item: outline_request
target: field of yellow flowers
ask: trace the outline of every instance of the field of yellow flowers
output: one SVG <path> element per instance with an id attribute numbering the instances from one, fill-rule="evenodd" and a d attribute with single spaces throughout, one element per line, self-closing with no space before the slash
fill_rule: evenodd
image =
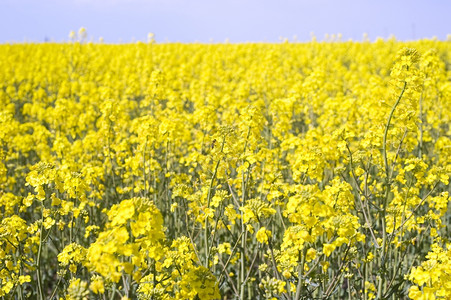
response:
<path id="1" fill-rule="evenodd" d="M 401 42 L 392 39 L 373 42 L 325 42 L 262 44 L 166 44 L 144 43 L 113 45 L 74 42 L 61 44 L 2 44 L 0 52 L 0 299 L 402 299 L 451 299 L 451 215 L 447 204 L 450 200 L 451 146 L 451 42 L 432 40 Z"/>

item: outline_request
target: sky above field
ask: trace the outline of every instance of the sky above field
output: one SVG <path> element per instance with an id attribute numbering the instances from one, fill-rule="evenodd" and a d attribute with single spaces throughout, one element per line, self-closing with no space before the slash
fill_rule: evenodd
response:
<path id="1" fill-rule="evenodd" d="M 407 40 L 436 37 L 444 41 L 451 32 L 451 0 L 298 0 L 224 0 L 220 1 L 210 0 L 0 0 L 0 43 L 31 41 L 37 42 L 50 41 L 67 41 L 71 30 L 77 31 L 81 27 L 87 28 L 88 38 L 97 42 L 101 36 L 108 43 L 145 41 L 149 32 L 154 33 L 156 42 L 224 42 L 227 38 L 232 42 L 262 41 L 277 42 L 284 38 L 291 40 L 310 41 L 312 32 L 320 40 L 324 40 L 326 34 L 342 34 L 342 40 L 361 40 L 365 32 L 372 41 L 378 37 L 388 38 L 392 34 L 401 40 Z"/>

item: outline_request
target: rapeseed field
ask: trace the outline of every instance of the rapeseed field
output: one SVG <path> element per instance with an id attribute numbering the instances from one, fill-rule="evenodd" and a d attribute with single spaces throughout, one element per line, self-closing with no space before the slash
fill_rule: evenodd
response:
<path id="1" fill-rule="evenodd" d="M 0 45 L 0 299 L 402 299 L 451 299 L 451 216 L 449 212 L 451 161 L 451 42 L 432 40 L 401 42 L 393 39 L 370 42 L 340 42 L 212 44 L 142 43 L 115 45 L 84 42 Z"/>

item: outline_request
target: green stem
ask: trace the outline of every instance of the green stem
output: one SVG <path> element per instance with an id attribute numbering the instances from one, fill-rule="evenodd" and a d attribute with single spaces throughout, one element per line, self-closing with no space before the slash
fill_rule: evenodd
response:
<path id="1" fill-rule="evenodd" d="M 387 138 L 388 132 L 393 115 L 396 108 L 399 104 L 402 97 L 405 91 L 407 86 L 407 82 L 404 82 L 404 85 L 402 90 L 397 100 L 392 108 L 388 118 L 387 123 L 385 127 L 385 130 L 383 138 L 383 156 L 385 167 L 386 175 L 388 180 L 389 174 L 389 167 L 387 157 L 387 148 L 386 150 Z"/>
<path id="2" fill-rule="evenodd" d="M 60 276 L 60 277 L 54 289 L 50 298 L 48 299 L 52 300 L 55 296 L 58 289 L 59 283 L 60 285 L 62 278 L 63 280 L 63 276 Z"/>
<path id="3" fill-rule="evenodd" d="M 246 225 L 244 222 L 244 214 L 241 210 L 241 233 L 243 237 L 241 241 L 240 266 L 240 281 L 241 279 L 240 288 L 240 299 L 243 300 L 245 291 L 245 281 L 244 283 L 245 275 L 245 270 L 246 260 L 245 256 L 246 244 Z M 247 180 L 245 180 L 244 171 L 242 174 L 242 200 L 241 207 L 244 207 L 246 202 L 246 185 L 249 178 L 249 172 L 250 166 L 249 164 Z M 245 143 L 243 151 L 243 155 L 245 155 L 251 130 L 251 127 L 249 126 L 245 141 Z M 244 160 L 243 158 L 242 164 L 244 164 Z"/>
<path id="4" fill-rule="evenodd" d="M 386 187 L 385 194 L 383 202 L 383 208 L 381 217 L 382 233 L 383 238 L 380 259 L 380 269 L 383 273 L 385 269 L 385 260 L 387 239 L 386 224 L 386 211 L 388 202 L 388 198 L 390 194 L 391 188 L 390 168 L 388 163 L 387 154 L 387 138 L 388 132 L 395 110 L 399 104 L 405 91 L 407 86 L 407 82 L 404 82 L 402 90 L 397 100 L 393 106 L 389 115 L 385 129 L 383 140 L 383 156 L 385 168 L 386 178 Z M 381 273 L 378 285 L 378 289 L 377 298 L 381 299 L 383 292 L 383 287 L 385 280 L 385 275 Z"/>
<path id="5" fill-rule="evenodd" d="M 303 284 L 304 284 L 303 275 L 304 277 L 304 269 L 306 253 L 307 247 L 304 247 L 301 260 L 301 263 L 299 267 L 298 274 L 298 282 L 296 291 L 295 300 L 299 300 L 301 296 Z"/>
<path id="6" fill-rule="evenodd" d="M 44 300 L 43 283 L 43 281 L 41 275 L 41 256 L 42 252 L 43 234 L 43 218 L 42 218 L 40 227 L 40 231 L 39 244 L 37 256 L 36 270 L 37 276 L 38 285 L 38 289 L 40 300 Z"/>
<path id="7" fill-rule="evenodd" d="M 17 247 L 17 250 L 15 255 L 14 256 L 15 263 L 17 266 L 18 260 L 17 262 L 17 257 L 19 257 L 19 263 L 20 265 L 19 274 L 21 277 L 24 273 L 23 268 L 22 256 L 21 254 L 22 252 L 20 242 Z M 19 288 L 18 296 L 20 300 L 24 299 L 22 284 L 18 284 L 18 290 Z"/>
<path id="8" fill-rule="evenodd" d="M 240 265 L 240 277 L 241 281 L 240 288 L 240 299 L 243 300 L 244 298 L 244 287 L 245 265 L 245 258 L 246 238 L 246 234 L 245 236 L 246 229 L 246 225 L 244 222 L 244 214 L 242 210 L 241 213 L 241 234 L 244 235 L 244 236 L 241 241 Z M 244 207 L 245 203 L 245 187 L 244 172 L 242 175 L 242 207 Z"/>
<path id="9" fill-rule="evenodd" d="M 238 238 L 231 252 L 227 261 L 224 266 L 222 272 L 221 270 L 220 276 L 218 282 L 221 282 L 224 275 L 225 274 L 227 274 L 227 270 L 226 270 L 231 260 L 240 241 L 242 237 L 242 233 L 241 233 Z"/>
<path id="10" fill-rule="evenodd" d="M 422 157 L 423 139 L 423 99 L 424 87 L 424 83 L 423 85 L 422 92 L 419 101 L 419 116 L 420 122 L 419 127 L 420 131 L 419 136 L 419 142 L 418 149 L 419 147 L 418 156 L 420 158 Z"/>
<path id="11" fill-rule="evenodd" d="M 205 245 L 205 251 L 206 255 L 205 260 L 205 267 L 209 269 L 209 235 L 210 235 L 208 226 L 209 226 L 208 216 L 207 214 L 205 221 L 205 235 L 204 239 Z M 216 176 L 218 171 L 219 165 L 222 159 L 220 158 L 219 158 L 216 164 L 213 175 L 211 179 L 207 197 L 207 205 L 206 210 L 208 210 L 209 209 L 211 200 L 213 187 Z M 225 135 L 224 135 L 221 147 L 221 153 L 223 152 L 225 141 Z"/>

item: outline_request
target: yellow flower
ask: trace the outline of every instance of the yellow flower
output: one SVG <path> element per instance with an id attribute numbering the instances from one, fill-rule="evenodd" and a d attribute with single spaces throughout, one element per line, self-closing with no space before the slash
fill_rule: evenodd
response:
<path id="1" fill-rule="evenodd" d="M 93 293 L 98 294 L 103 294 L 105 291 L 103 279 L 100 277 L 95 277 L 91 282 L 91 283 L 89 287 L 92 291 Z"/>
<path id="2" fill-rule="evenodd" d="M 182 288 L 182 293 L 185 297 L 189 295 L 193 297 L 197 296 L 201 299 L 219 299 L 220 297 L 218 285 L 216 278 L 212 275 L 210 271 L 204 267 L 200 266 L 192 269 L 184 276 L 180 284 Z"/>
<path id="3" fill-rule="evenodd" d="M 31 277 L 28 275 L 22 276 L 24 275 L 20 276 L 19 277 L 19 284 L 21 284 L 21 285 L 27 282 L 31 282 Z"/>
<path id="4" fill-rule="evenodd" d="M 67 290 L 68 293 L 67 298 L 69 299 L 86 300 L 88 299 L 89 291 L 87 285 L 87 283 L 79 278 L 75 278 L 70 280 L 69 286 Z"/>
<path id="5" fill-rule="evenodd" d="M 334 250 L 335 250 L 335 246 L 332 244 L 323 244 L 323 253 L 327 256 L 325 257 L 329 257 Z"/>
<path id="6" fill-rule="evenodd" d="M 408 295 L 410 299 L 419 300 L 420 300 L 424 299 L 423 294 L 419 289 L 418 286 L 412 286 L 409 288 L 409 292 Z"/>
<path id="7" fill-rule="evenodd" d="M 55 220 L 50 217 L 47 217 L 44 221 L 43 225 L 46 230 L 47 228 L 47 230 L 51 228 L 55 223 Z"/>
<path id="8" fill-rule="evenodd" d="M 365 281 L 365 291 L 367 294 L 369 299 L 374 299 L 376 297 L 375 292 L 376 292 L 376 288 L 374 284 L 369 282 L 370 281 Z"/>
<path id="9" fill-rule="evenodd" d="M 261 227 L 257 232 L 256 234 L 256 238 L 258 241 L 259 242 L 264 244 L 268 244 L 268 241 L 271 236 L 271 231 L 267 230 L 265 227 Z"/>
<path id="10" fill-rule="evenodd" d="M 309 248 L 307 251 L 306 256 L 306 261 L 309 262 L 316 258 L 317 250 L 313 248 Z"/>

